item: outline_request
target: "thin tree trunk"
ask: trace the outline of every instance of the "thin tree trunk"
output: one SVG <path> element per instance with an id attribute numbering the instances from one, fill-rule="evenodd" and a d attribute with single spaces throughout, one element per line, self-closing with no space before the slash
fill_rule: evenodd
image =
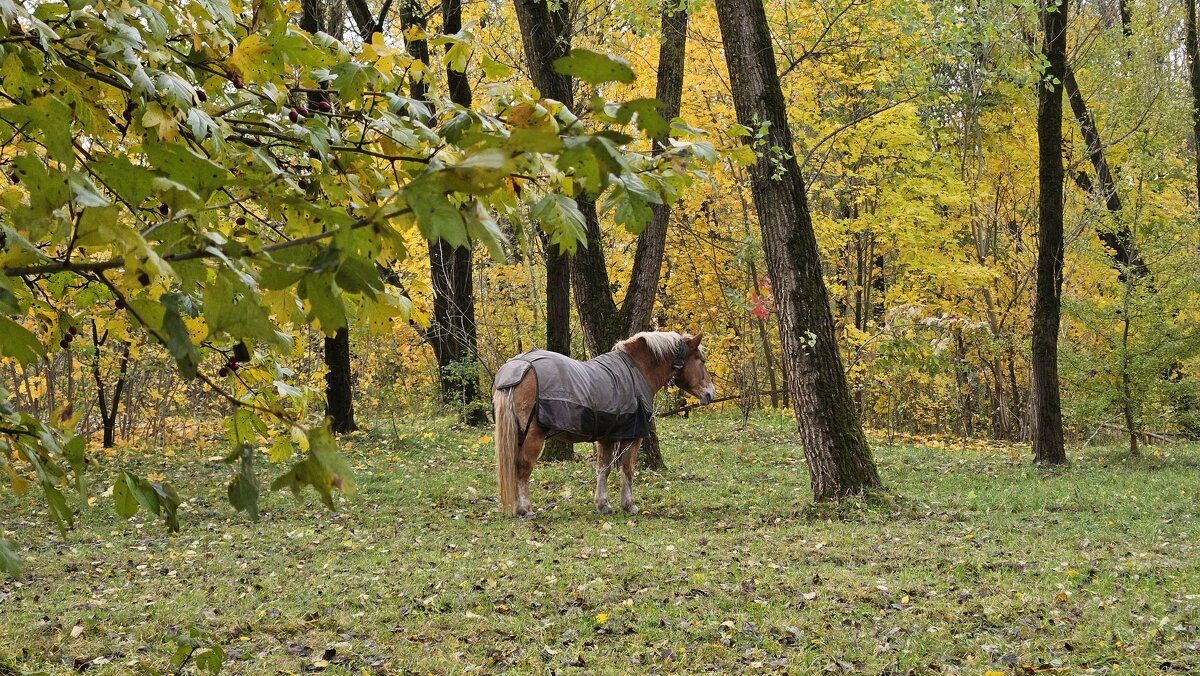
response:
<path id="1" fill-rule="evenodd" d="M 1200 208 L 1200 59 L 1197 26 L 1197 0 L 1185 0 L 1186 10 L 1186 18 L 1185 43 L 1188 65 L 1189 79 L 1192 101 L 1193 140 L 1195 144 L 1197 159 L 1195 169 L 1198 208 Z"/>
<path id="2" fill-rule="evenodd" d="M 454 408 L 466 424 L 477 425 L 486 422 L 485 408 L 481 405 L 479 379 L 475 366 L 477 359 L 477 345 L 472 268 L 472 250 L 470 246 L 455 247 L 444 241 L 428 242 L 428 247 L 434 302 L 434 315 L 429 337 L 439 365 L 439 377 L 442 402 Z M 467 75 L 447 65 L 447 82 L 451 101 L 468 109 L 472 104 L 472 95 Z M 461 0 L 447 0 L 442 4 L 443 30 L 447 35 L 457 33 L 462 29 Z M 401 17 L 405 25 L 425 26 L 418 7 L 410 0 L 401 0 Z M 426 41 L 410 41 L 416 57 L 429 66 L 429 55 Z M 413 98 L 427 99 L 427 84 L 413 82 Z"/>
<path id="3" fill-rule="evenodd" d="M 1127 280 L 1125 284 L 1125 291 L 1124 306 L 1122 314 L 1121 362 L 1122 380 L 1122 407 L 1129 439 L 1129 449 L 1131 455 L 1137 455 L 1139 450 L 1132 391 L 1132 385 L 1131 360 L 1129 351 L 1130 319 L 1132 287 L 1132 280 Z"/>
<path id="4" fill-rule="evenodd" d="M 1031 402 L 1034 461 L 1042 466 L 1067 463 L 1064 446 L 1057 358 L 1064 249 L 1063 218 L 1064 170 L 1062 152 L 1062 83 L 1066 76 L 1066 28 L 1067 0 L 1046 0 L 1059 4 L 1042 9 L 1040 16 L 1043 32 L 1043 53 L 1048 65 L 1039 82 L 1037 124 L 1039 148 L 1039 227 L 1035 301 L 1032 332 L 1032 387 Z"/>
<path id="5" fill-rule="evenodd" d="M 354 416 L 352 379 L 350 359 L 351 355 L 348 329 L 344 327 L 337 330 L 334 335 L 324 337 L 324 359 L 326 367 L 326 415 L 330 418 L 332 431 L 339 434 L 354 431 L 357 427 Z"/>
<path id="6" fill-rule="evenodd" d="M 723 0 L 716 5 L 738 120 L 743 125 L 757 130 L 769 122 L 760 150 L 763 154 L 751 168 L 751 183 L 770 275 L 777 300 L 786 374 L 801 432 L 815 500 L 834 500 L 882 485 L 848 388 L 836 341 L 828 294 L 822 276 L 821 260 L 807 202 L 805 186 L 797 164 L 764 7 L 761 0 Z"/>

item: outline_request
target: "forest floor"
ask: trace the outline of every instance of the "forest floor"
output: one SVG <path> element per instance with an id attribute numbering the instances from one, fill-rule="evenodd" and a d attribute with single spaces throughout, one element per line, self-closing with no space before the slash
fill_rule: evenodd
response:
<path id="1" fill-rule="evenodd" d="M 801 451 L 786 417 L 754 417 L 744 431 L 733 417 L 699 417 L 661 422 L 667 470 L 638 474 L 639 517 L 597 515 L 592 505 L 593 471 L 589 462 L 540 464 L 534 474 L 535 519 L 504 519 L 495 512 L 490 431 L 454 429 L 447 421 L 406 419 L 398 435 L 390 419 L 344 440 L 360 485 L 360 497 L 329 513 L 312 495 L 264 494 L 262 518 L 254 523 L 225 503 L 225 484 L 231 474 L 218 445 L 164 452 L 128 451 L 103 460 L 91 477 L 98 504 L 80 516 L 64 541 L 51 526 L 37 495 L 0 494 L 3 532 L 21 549 L 26 569 L 22 580 L 0 578 L 0 672 L 163 673 L 182 636 L 200 644 L 185 671 L 224 653 L 223 672 L 255 674 L 316 671 L 335 673 L 483 672 L 680 673 L 740 671 L 987 674 L 1200 672 L 1200 447 L 1155 447 L 1138 459 L 1111 449 L 1074 450 L 1067 470 L 1048 474 L 1031 468 L 1026 451 L 993 444 L 875 444 L 878 463 L 891 497 L 814 508 Z M 182 532 L 172 536 L 143 513 L 122 522 L 102 495 L 117 467 L 165 475 L 183 495 Z"/>

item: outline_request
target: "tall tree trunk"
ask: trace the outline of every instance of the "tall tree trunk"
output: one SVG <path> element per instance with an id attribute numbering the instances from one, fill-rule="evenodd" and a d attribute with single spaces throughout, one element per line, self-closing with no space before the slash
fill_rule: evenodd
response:
<path id="1" fill-rule="evenodd" d="M 354 431 L 357 427 L 354 416 L 352 378 L 350 360 L 351 355 L 348 328 L 339 328 L 333 336 L 324 336 L 324 356 L 326 367 L 326 415 L 330 418 L 332 431 L 339 434 Z"/>
<path id="2" fill-rule="evenodd" d="M 663 204 L 651 205 L 652 218 L 638 238 L 630 281 L 621 309 L 628 335 L 649 329 L 660 278 L 670 217 L 670 206 Z M 656 89 L 656 97 L 660 103 L 659 114 L 669 121 L 679 116 L 683 87 L 688 19 L 686 4 L 676 9 L 675 2 L 667 0 L 661 15 L 661 34 Z M 639 462 L 642 467 L 653 469 L 665 468 L 656 425 L 652 420 L 649 437 L 645 439 L 640 449 Z M 654 153 L 658 154 L 668 146 L 669 132 L 653 140 Z"/>
<path id="3" fill-rule="evenodd" d="M 1107 210 L 1113 218 L 1114 232 L 1102 231 L 1098 233 L 1099 237 L 1112 252 L 1114 260 L 1118 265 L 1120 277 L 1124 280 L 1127 269 L 1136 278 L 1146 277 L 1149 269 L 1137 250 L 1128 226 L 1119 220 L 1122 204 L 1115 181 L 1107 161 L 1101 137 L 1080 90 L 1072 68 L 1066 64 L 1063 82 L 1070 105 L 1086 144 L 1087 153 L 1096 173 L 1096 183 L 1092 184 L 1081 171 L 1077 180 L 1084 189 L 1090 190 L 1103 199 Z"/>
<path id="4" fill-rule="evenodd" d="M 1035 301 L 1032 332 L 1032 416 L 1034 461 L 1042 466 L 1067 463 L 1064 446 L 1057 358 L 1064 249 L 1063 219 L 1064 170 L 1062 152 L 1062 83 L 1066 76 L 1066 0 L 1046 0 L 1050 5 L 1041 10 L 1040 17 L 1043 33 L 1043 54 L 1048 66 L 1039 79 L 1037 125 L 1039 149 L 1039 227 Z"/>
<path id="5" fill-rule="evenodd" d="M 1200 208 L 1200 59 L 1197 26 L 1197 0 L 1185 0 L 1186 10 L 1186 22 L 1185 38 L 1192 103 L 1193 138 L 1196 148 L 1197 159 L 1195 169 L 1198 208 Z"/>
<path id="6" fill-rule="evenodd" d="M 344 326 L 333 335 L 324 335 L 325 385 L 325 414 L 330 418 L 330 429 L 336 433 L 349 432 L 359 428 L 354 422 L 354 394 L 353 379 L 350 375 L 350 332 Z M 324 7 L 322 0 L 301 0 L 300 28 L 313 33 L 325 30 Z M 307 97 L 314 108 L 319 100 L 329 100 L 322 92 L 313 91 Z M 341 22 L 333 22 L 337 25 L 329 26 L 332 36 L 341 36 Z"/>
<path id="7" fill-rule="evenodd" d="M 486 412 L 480 401 L 479 375 L 475 368 L 477 360 L 477 344 L 472 267 L 472 249 L 466 246 L 456 247 L 440 240 L 428 243 L 431 277 L 434 296 L 434 312 L 432 328 L 429 335 L 439 366 L 440 389 L 443 403 L 453 407 L 467 424 L 476 425 L 486 423 Z M 447 82 L 451 101 L 468 109 L 472 104 L 472 94 L 466 74 L 447 65 Z M 443 33 L 454 34 L 462 29 L 461 0 L 445 0 L 442 5 Z M 416 6 L 408 0 L 402 0 L 402 17 L 415 23 L 418 15 Z M 420 41 L 424 60 L 427 66 L 429 56 L 424 41 Z"/>
<path id="8" fill-rule="evenodd" d="M 722 0 L 716 5 L 739 123 L 755 129 L 769 122 L 762 144 L 755 149 L 762 153 L 751 169 L 751 185 L 770 275 L 777 300 L 787 382 L 802 435 L 815 500 L 834 500 L 882 485 L 848 388 L 836 341 L 828 294 L 823 281 L 820 255 L 808 207 L 804 182 L 797 164 L 769 30 L 762 0 Z"/>
<path id="9" fill-rule="evenodd" d="M 570 356 L 571 352 L 570 319 L 570 300 L 569 289 L 570 283 L 569 258 L 543 236 L 542 240 L 545 251 L 546 290 L 546 349 Z M 546 460 L 573 460 L 573 445 L 560 439 L 550 438 L 544 446 L 541 457 Z"/>
<path id="10" fill-rule="evenodd" d="M 324 336 L 324 361 L 326 369 L 326 414 L 329 418 L 332 431 L 336 433 L 345 433 L 357 429 L 354 417 L 349 335 L 348 328 L 344 327 L 337 330 L 333 336 Z M 301 28 L 312 34 L 325 29 L 323 6 L 321 0 L 302 0 Z M 314 108 L 319 100 L 328 100 L 325 94 L 311 91 L 308 96 Z"/>
<path id="11" fill-rule="evenodd" d="M 571 32 L 569 2 L 556 2 L 552 8 L 548 0 L 515 0 L 514 4 L 522 37 L 522 41 L 530 78 L 543 97 L 554 99 L 573 109 L 573 94 L 569 76 L 556 72 L 553 68 L 553 61 L 566 55 L 570 50 Z M 571 352 L 570 327 L 570 259 L 543 237 L 545 252 L 546 282 L 546 349 L 570 356 Z M 569 460 L 573 458 L 572 444 L 556 439 L 550 439 L 543 448 L 542 458 L 548 460 Z"/>
<path id="12" fill-rule="evenodd" d="M 433 318 L 426 336 L 434 352 L 439 371 L 439 382 L 442 403 L 453 408 L 465 423 L 476 425 L 486 422 L 486 412 L 480 400 L 479 376 L 474 367 L 477 360 L 477 336 L 474 312 L 474 295 L 472 269 L 472 249 L 468 246 L 456 247 L 442 240 L 427 242 L 433 300 Z M 472 94 L 465 74 L 447 66 L 447 83 L 453 103 L 469 108 L 472 103 Z M 427 23 L 423 9 L 417 0 L 400 0 L 399 13 L 402 29 L 416 28 L 424 32 Z M 452 34 L 461 30 L 461 0 L 448 0 L 442 4 L 444 33 Z M 411 55 L 425 65 L 428 73 L 430 58 L 427 40 L 423 39 L 409 40 L 407 47 Z M 427 76 L 410 80 L 410 92 L 413 100 L 428 101 L 429 86 Z"/>

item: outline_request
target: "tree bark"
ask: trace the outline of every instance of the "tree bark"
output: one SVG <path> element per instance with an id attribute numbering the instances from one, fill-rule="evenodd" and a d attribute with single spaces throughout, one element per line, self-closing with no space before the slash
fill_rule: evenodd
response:
<path id="1" fill-rule="evenodd" d="M 347 327 L 336 330 L 334 336 L 324 336 L 324 356 L 326 368 L 326 415 L 330 418 L 332 431 L 338 434 L 350 432 L 358 429 L 354 417 L 352 375 L 351 371 L 349 333 Z"/>
<path id="2" fill-rule="evenodd" d="M 1122 205 L 1115 181 L 1107 161 L 1099 131 L 1088 109 L 1077 82 L 1073 69 L 1066 64 L 1063 82 L 1070 105 L 1086 144 L 1087 153 L 1096 173 L 1096 183 L 1088 186 L 1097 196 L 1104 200 L 1107 211 L 1114 217 L 1115 230 L 1111 232 L 1104 231 L 1098 232 L 1098 236 L 1113 253 L 1114 260 L 1117 264 L 1120 277 L 1123 281 L 1128 270 L 1136 278 L 1146 277 L 1149 270 L 1139 253 L 1128 226 L 1118 220 L 1117 216 L 1121 213 Z"/>
<path id="3" fill-rule="evenodd" d="M 1066 76 L 1066 28 L 1067 0 L 1046 0 L 1051 4 L 1041 10 L 1040 19 L 1043 32 L 1043 54 L 1048 65 L 1039 82 L 1037 124 L 1039 155 L 1039 246 L 1036 270 L 1036 291 L 1032 332 L 1032 416 L 1034 461 L 1042 465 L 1054 465 L 1067 463 L 1064 446 L 1057 359 L 1064 248 L 1063 219 L 1064 169 L 1062 155 L 1062 83 Z"/>
<path id="4" fill-rule="evenodd" d="M 442 403 L 455 407 L 464 422 L 473 425 L 484 424 L 487 420 L 485 408 L 480 400 L 479 376 L 475 368 L 478 353 L 472 268 L 472 249 L 468 247 L 454 247 L 443 241 L 429 242 L 429 254 L 434 300 L 433 326 L 437 329 L 430 333 L 439 366 Z M 468 109 L 472 104 L 472 95 L 467 75 L 446 65 L 447 83 L 451 101 Z M 443 32 L 449 35 L 462 30 L 462 0 L 445 0 L 442 5 Z M 411 12 L 412 4 L 404 2 Z"/>
<path id="5" fill-rule="evenodd" d="M 345 433 L 358 429 L 354 419 L 352 376 L 351 371 L 349 334 L 347 326 L 337 330 L 333 336 L 324 335 L 324 349 L 323 354 L 326 371 L 326 414 L 330 421 L 331 430 L 335 433 Z M 325 28 L 322 0 L 302 0 L 301 28 L 311 33 L 315 33 Z M 314 107 L 317 101 L 329 99 L 324 93 L 310 92 L 307 96 Z M 336 30 L 335 38 L 340 36 L 340 30 Z"/>
<path id="6" fill-rule="evenodd" d="M 1192 102 L 1193 140 L 1195 144 L 1197 159 L 1195 169 L 1197 197 L 1197 204 L 1200 205 L 1200 59 L 1197 26 L 1197 0 L 1185 0 L 1186 9 L 1185 32 L 1186 51 Z"/>
<path id="7" fill-rule="evenodd" d="M 760 158 L 751 168 L 751 184 L 771 280 L 777 301 L 787 384 L 791 392 L 807 458 L 814 497 L 817 501 L 834 500 L 882 486 L 855 408 L 838 351 L 828 295 L 822 276 L 821 261 L 806 197 L 806 188 L 797 162 L 778 75 L 770 32 L 762 0 L 722 0 L 716 4 L 738 121 L 754 130 L 768 123 L 761 144 L 755 144 Z"/>
<path id="8" fill-rule="evenodd" d="M 556 100 L 572 109 L 573 97 L 570 78 L 553 70 L 553 61 L 566 55 L 570 50 L 571 30 L 568 2 L 558 2 L 552 9 L 547 0 L 515 0 L 514 4 L 522 37 L 522 41 L 530 78 L 543 97 Z M 546 288 L 546 349 L 571 356 L 570 325 L 570 259 L 542 238 L 545 250 Z M 557 439 L 551 439 L 545 444 L 541 458 L 547 460 L 569 460 L 573 458 L 572 445 Z"/>

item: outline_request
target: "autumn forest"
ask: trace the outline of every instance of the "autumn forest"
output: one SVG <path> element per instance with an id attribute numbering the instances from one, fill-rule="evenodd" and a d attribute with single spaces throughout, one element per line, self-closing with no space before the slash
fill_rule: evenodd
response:
<path id="1" fill-rule="evenodd" d="M 1200 459 L 1200 41 L 1194 0 L 0 0 L 0 674 L 91 667 L 143 672 L 334 670 L 335 674 L 462 670 L 1097 673 L 1126 666 L 1133 674 L 1200 668 L 1195 474 Z M 495 379 L 505 362 L 535 348 L 584 360 L 617 351 L 647 375 L 658 367 L 667 385 L 637 405 L 645 438 L 550 427 L 535 470 L 514 454 L 525 444 L 543 399 L 511 428 L 499 415 L 508 386 Z M 331 570 L 317 602 L 286 579 L 247 573 L 239 583 L 211 584 L 223 568 Z M 116 601 L 104 588 L 169 598 L 168 583 L 144 579 L 135 557 L 187 589 L 160 610 Z M 607 471 L 621 476 L 623 516 L 607 516 Z M 505 465 L 514 463 L 522 503 L 506 509 Z M 232 594 L 248 577 L 263 587 L 226 599 L 227 617 L 211 594 Z M 379 575 L 398 566 L 412 572 L 395 588 Z M 81 545 L 93 541 L 134 553 L 119 558 Z M 612 555 L 629 575 L 589 568 Z"/>

